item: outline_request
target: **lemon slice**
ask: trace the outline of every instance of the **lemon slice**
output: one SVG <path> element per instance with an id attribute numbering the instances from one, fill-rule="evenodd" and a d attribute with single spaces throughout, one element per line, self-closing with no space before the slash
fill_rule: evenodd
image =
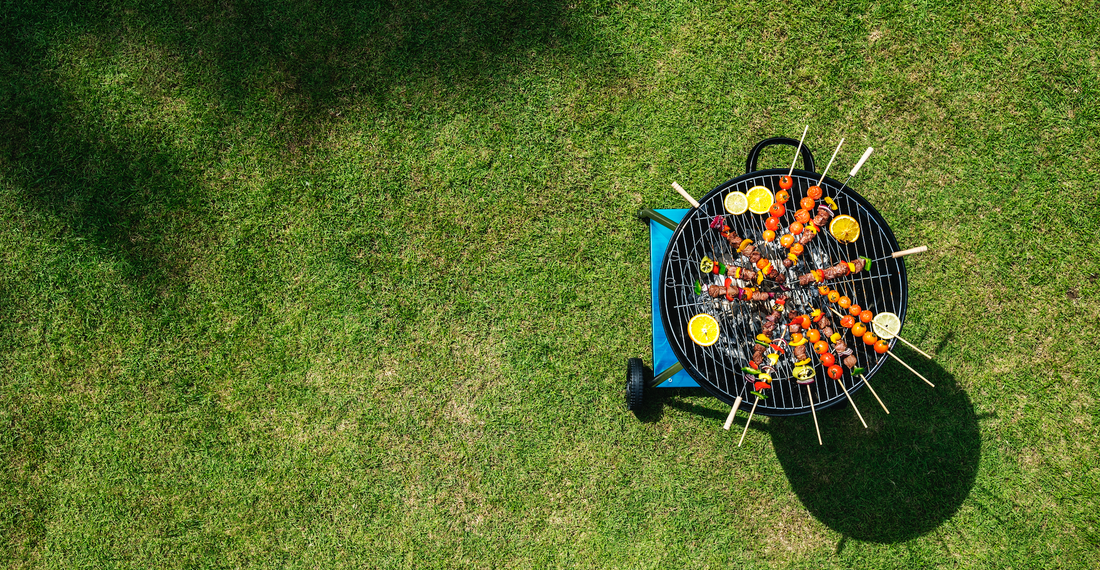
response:
<path id="1" fill-rule="evenodd" d="M 688 324 L 688 334 L 692 341 L 701 346 L 711 346 L 717 341 L 720 333 L 718 322 L 708 314 L 700 313 L 691 318 Z"/>
<path id="2" fill-rule="evenodd" d="M 890 339 L 896 336 L 900 332 L 901 324 L 900 318 L 895 314 L 891 312 L 883 312 L 874 316 L 872 323 L 873 332 L 882 339 Z"/>
<path id="3" fill-rule="evenodd" d="M 737 215 L 743 214 L 748 207 L 748 200 L 745 194 L 741 192 L 732 192 L 727 195 L 724 201 L 725 208 L 730 214 Z"/>
<path id="4" fill-rule="evenodd" d="M 763 186 L 755 186 L 750 188 L 747 194 L 747 208 L 754 213 L 761 214 L 767 213 L 774 202 L 774 198 L 772 192 L 767 188 Z"/>
<path id="5" fill-rule="evenodd" d="M 843 243 L 851 243 L 857 241 L 860 235 L 860 227 L 858 221 L 852 217 L 847 215 L 839 215 L 833 219 L 829 226 L 829 231 L 834 238 Z"/>

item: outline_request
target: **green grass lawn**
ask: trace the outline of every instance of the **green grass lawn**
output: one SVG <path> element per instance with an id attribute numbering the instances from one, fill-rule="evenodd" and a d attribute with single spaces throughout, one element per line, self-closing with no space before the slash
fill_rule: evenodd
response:
<path id="1" fill-rule="evenodd" d="M 920 2 L 654 3 L 477 1 L 339 2 L 333 0 L 58 2 L 0 1 L 0 557 L 9 567 L 690 568 L 1093 568 L 1100 548 L 1100 368 L 1100 259 L 1091 215 L 1100 209 L 1100 19 L 1084 3 L 986 3 L 964 10 Z M 685 207 L 669 185 L 675 179 L 697 196 L 743 171 L 746 152 L 761 138 L 802 134 L 822 164 L 844 136 L 834 172 L 847 172 L 867 145 L 877 150 L 853 184 L 883 213 L 903 247 L 927 245 L 930 252 L 908 259 L 910 297 L 905 336 L 936 357 L 898 352 L 938 386 L 933 390 L 893 362 L 873 378 L 889 416 L 865 389 L 854 396 L 871 429 L 844 407 L 819 413 L 825 446 L 817 447 L 810 417 L 755 419 L 743 447 L 722 426 L 728 407 L 698 390 L 663 391 L 636 417 L 622 401 L 626 358 L 650 354 L 648 229 L 633 216 L 640 207 Z M 761 168 L 788 165 L 789 149 L 766 153 Z"/>

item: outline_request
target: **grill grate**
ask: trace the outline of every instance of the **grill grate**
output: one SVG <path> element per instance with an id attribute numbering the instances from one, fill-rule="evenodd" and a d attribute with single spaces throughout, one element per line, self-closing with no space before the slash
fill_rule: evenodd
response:
<path id="1" fill-rule="evenodd" d="M 798 202 L 820 177 L 810 172 L 794 171 L 788 211 L 783 215 L 775 242 L 765 243 L 762 238 L 767 214 L 726 215 L 723 200 L 730 191 L 746 192 L 758 184 L 778 192 L 778 178 L 787 174 L 786 168 L 752 172 L 724 183 L 699 200 L 700 206 L 687 214 L 672 237 L 660 272 L 662 323 L 674 353 L 691 376 L 710 393 L 731 405 L 738 396 L 748 399 L 744 405 L 752 405 L 751 385 L 740 370 L 750 362 L 755 335 L 760 334 L 767 311 L 766 303 L 717 300 L 693 290 L 697 279 L 704 289 L 711 284 L 721 285 L 726 277 L 702 274 L 698 264 L 705 255 L 733 266 L 749 267 L 748 261 L 732 250 L 718 232 L 708 226 L 715 215 L 725 215 L 725 223 L 742 237 L 752 239 L 759 252 L 785 274 L 789 298 L 787 309 L 805 315 L 817 307 L 838 321 L 830 311 L 830 304 L 813 287 L 799 288 L 797 275 L 862 256 L 871 259 L 886 257 L 899 249 L 891 230 L 876 209 L 850 187 L 838 193 L 842 185 L 829 177 L 820 184 L 825 196 L 831 197 L 839 208 L 833 214 L 848 214 L 859 222 L 862 234 L 854 244 L 841 244 L 825 229 L 807 245 L 797 265 L 785 270 L 780 262 L 787 254 L 778 239 L 793 221 Z M 907 302 L 907 281 L 903 260 L 892 258 L 876 262 L 865 271 L 826 283 L 873 313 L 895 312 L 904 322 Z M 810 405 L 804 388 L 793 381 L 793 359 L 788 356 L 780 358 L 769 398 L 760 402 L 755 413 L 774 416 L 810 413 Z M 706 312 L 718 320 L 722 333 L 717 343 L 707 347 L 696 346 L 687 335 L 687 323 L 693 315 Z M 816 381 L 810 386 L 817 409 L 843 402 L 845 395 L 838 382 L 829 378 L 814 355 Z M 884 363 L 884 359 L 837 324 L 833 328 L 842 333 L 869 379 Z M 865 382 L 846 371 L 842 380 L 850 393 L 860 388 Z M 760 289 L 769 290 L 767 281 Z M 782 291 L 774 284 L 770 290 Z"/>

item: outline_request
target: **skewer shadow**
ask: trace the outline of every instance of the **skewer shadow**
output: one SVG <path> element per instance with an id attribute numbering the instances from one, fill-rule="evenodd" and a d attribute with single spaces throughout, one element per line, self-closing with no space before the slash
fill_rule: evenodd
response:
<path id="1" fill-rule="evenodd" d="M 933 389 L 896 362 L 889 362 L 873 377 L 873 386 L 891 412 L 888 416 L 866 389 L 852 395 L 869 426 L 865 430 L 846 405 L 818 412 L 824 445 L 818 445 L 810 416 L 771 419 L 769 427 L 776 454 L 799 499 L 814 516 L 831 528 L 852 539 L 884 543 L 904 542 L 932 531 L 954 515 L 973 488 L 980 458 L 980 438 L 978 419 L 967 395 L 940 366 L 899 345 L 894 352 L 936 385 Z"/>

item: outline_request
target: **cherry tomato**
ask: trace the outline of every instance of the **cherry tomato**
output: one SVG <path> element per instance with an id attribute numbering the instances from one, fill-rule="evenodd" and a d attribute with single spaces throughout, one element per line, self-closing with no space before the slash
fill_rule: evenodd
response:
<path id="1" fill-rule="evenodd" d="M 889 348 L 889 344 L 884 340 L 880 340 L 875 343 L 874 347 L 875 353 L 882 354 L 888 352 Z"/>
<path id="2" fill-rule="evenodd" d="M 867 331 L 866 326 L 859 322 L 855 322 L 851 329 L 852 333 L 855 337 L 862 337 Z"/>
<path id="3" fill-rule="evenodd" d="M 791 253 L 797 255 L 801 255 L 804 251 L 804 246 L 800 243 L 793 243 L 790 249 Z"/>
<path id="4" fill-rule="evenodd" d="M 824 296 L 828 295 L 830 290 L 828 286 L 818 286 L 818 291 L 820 295 Z"/>
<path id="5" fill-rule="evenodd" d="M 779 178 L 779 184 L 780 188 L 786 190 L 790 189 L 793 185 L 793 181 L 791 177 L 784 175 Z M 778 199 L 778 193 L 777 196 Z"/>
<path id="6" fill-rule="evenodd" d="M 779 222 L 778 218 L 773 217 L 769 217 L 765 222 L 765 227 L 769 230 L 776 231 L 779 227 Z"/>
<path id="7" fill-rule="evenodd" d="M 821 340 L 820 332 L 816 329 L 809 329 L 805 335 L 811 342 L 817 342 Z"/>
<path id="8" fill-rule="evenodd" d="M 802 209 L 809 211 L 813 209 L 815 204 L 815 199 L 808 196 L 801 199 L 799 203 Z"/>
<path id="9" fill-rule="evenodd" d="M 776 236 L 775 232 L 769 229 L 763 232 L 763 239 L 767 242 L 771 242 L 775 240 Z"/>
<path id="10" fill-rule="evenodd" d="M 786 211 L 785 206 L 781 203 L 775 202 L 769 209 L 769 213 L 774 217 L 779 217 L 783 216 Z"/>
<path id="11" fill-rule="evenodd" d="M 785 234 L 780 237 L 780 242 L 783 247 L 789 248 L 794 242 L 794 237 L 790 234 Z"/>
<path id="12" fill-rule="evenodd" d="M 850 299 L 846 296 L 841 296 L 838 301 L 839 307 L 846 309 L 850 307 L 852 303 Z"/>
<path id="13" fill-rule="evenodd" d="M 820 359 L 821 363 L 824 367 L 828 367 L 835 364 L 835 358 L 833 354 L 827 352 L 820 355 Z"/>
<path id="14" fill-rule="evenodd" d="M 807 196 L 815 200 L 822 198 L 822 189 L 818 186 L 814 185 L 807 189 Z"/>
<path id="15" fill-rule="evenodd" d="M 812 219 L 808 211 L 803 209 L 798 209 L 795 214 L 795 218 L 797 222 L 804 224 L 808 223 Z"/>
<path id="16" fill-rule="evenodd" d="M 852 304 L 849 308 L 849 312 L 853 317 L 858 317 L 862 311 L 862 308 L 856 304 Z"/>
<path id="17" fill-rule="evenodd" d="M 845 315 L 847 316 L 842 317 L 840 323 L 842 327 L 847 328 L 851 328 L 856 323 L 855 318 L 849 315 Z"/>
<path id="18" fill-rule="evenodd" d="M 789 227 L 791 234 L 797 235 L 802 233 L 803 229 L 803 224 L 797 222 L 793 222 Z"/>
<path id="19" fill-rule="evenodd" d="M 864 323 L 869 323 L 872 321 L 874 314 L 869 310 L 864 310 L 859 314 L 859 319 Z"/>
<path id="20" fill-rule="evenodd" d="M 795 344 L 798 343 L 803 339 L 803 335 L 800 333 L 792 333 L 791 340 L 791 344 Z"/>
<path id="21" fill-rule="evenodd" d="M 803 329 L 809 329 L 812 325 L 810 317 L 806 315 L 801 315 L 803 316 L 799 317 L 800 323 Z"/>
<path id="22" fill-rule="evenodd" d="M 830 290 L 828 294 L 828 300 L 835 303 L 839 300 L 840 296 L 839 292 L 835 290 Z"/>
<path id="23" fill-rule="evenodd" d="M 813 344 L 813 348 L 816 353 L 821 354 L 828 352 L 829 346 L 827 342 L 823 341 L 818 341 Z"/>
<path id="24" fill-rule="evenodd" d="M 828 367 L 827 372 L 828 376 L 833 379 L 838 380 L 843 376 L 843 369 L 838 365 L 835 364 Z"/>
<path id="25" fill-rule="evenodd" d="M 868 345 L 874 345 L 879 340 L 877 336 L 871 331 L 867 331 L 862 337 L 864 343 Z"/>

